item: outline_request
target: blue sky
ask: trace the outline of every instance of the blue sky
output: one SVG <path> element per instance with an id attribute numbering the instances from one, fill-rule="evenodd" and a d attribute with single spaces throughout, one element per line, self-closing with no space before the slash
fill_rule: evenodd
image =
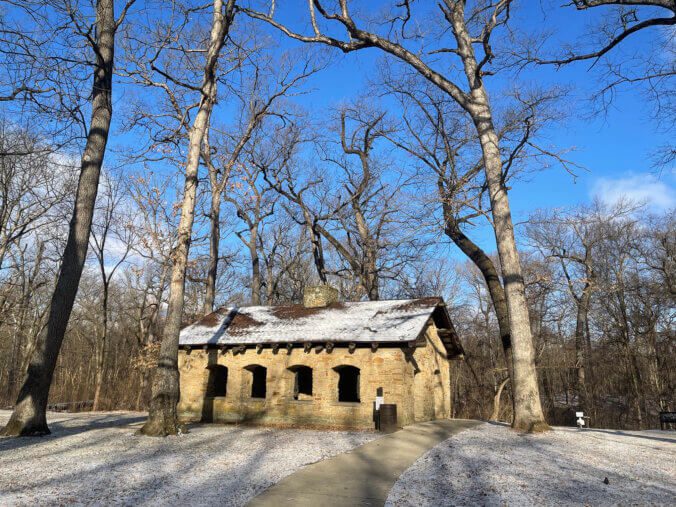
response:
<path id="1" fill-rule="evenodd" d="M 576 179 L 559 166 L 529 177 L 528 181 L 516 182 L 511 193 L 513 210 L 516 220 L 523 220 L 531 210 L 541 207 L 569 206 L 589 201 L 593 194 L 615 198 L 621 188 L 629 195 L 643 198 L 650 189 L 658 192 L 659 208 L 676 204 L 674 173 L 664 169 L 659 173 L 651 164 L 655 148 L 668 142 L 670 135 L 652 117 L 651 107 L 641 92 L 625 89 L 618 95 L 607 113 L 590 119 L 588 97 L 597 88 L 595 69 L 589 70 L 589 63 L 578 63 L 557 71 L 552 67 L 540 67 L 536 71 L 539 77 L 571 87 L 570 108 L 573 114 L 548 135 L 551 145 L 574 149 L 568 157 L 586 169 L 577 171 Z M 338 62 L 313 81 L 317 91 L 311 100 L 316 108 L 345 100 L 359 93 L 364 85 L 364 74 L 370 72 L 373 63 L 383 55 L 375 49 L 360 53 L 353 53 L 340 57 Z M 561 17 L 549 16 L 549 21 L 556 21 L 555 27 L 570 32 L 571 24 L 580 24 L 576 28 L 581 30 L 584 17 L 588 20 L 596 17 L 560 9 Z M 628 46 L 641 48 L 644 38 L 627 41 Z M 532 21 L 536 24 L 541 15 L 534 15 Z"/>
<path id="2" fill-rule="evenodd" d="M 670 133 L 652 117 L 653 108 L 640 91 L 623 88 L 605 114 L 590 117 L 589 97 L 598 87 L 599 67 L 590 69 L 589 62 L 580 62 L 558 70 L 549 66 L 529 68 L 520 74 L 519 81 L 525 84 L 558 84 L 571 90 L 565 105 L 567 117 L 546 133 L 546 142 L 561 149 L 572 149 L 567 158 L 586 168 L 578 170 L 576 179 L 559 167 L 536 173 L 513 183 L 510 197 L 515 223 L 523 222 L 533 210 L 540 208 L 565 207 L 589 202 L 595 195 L 609 202 L 623 196 L 652 200 L 655 212 L 673 208 L 676 204 L 676 180 L 673 167 L 664 168 L 658 173 L 652 165 L 652 157 L 656 148 L 668 142 Z M 345 55 L 334 49 L 334 63 L 309 81 L 307 88 L 313 91 L 298 98 L 301 105 L 315 117 L 327 116 L 330 108 L 363 94 L 367 81 L 379 59 L 390 58 L 377 49 L 370 49 Z M 553 50 L 566 43 L 584 44 L 589 42 L 588 29 L 598 23 L 610 11 L 596 8 L 582 14 L 570 8 L 562 8 L 560 2 L 546 0 L 532 1 L 520 2 L 512 17 L 514 26 L 528 32 L 550 31 L 552 35 L 549 48 Z M 649 30 L 625 41 L 621 49 L 628 54 L 640 54 L 651 49 L 656 38 L 665 36 L 665 31 Z M 283 16 L 298 19 L 306 19 L 305 3 L 292 5 L 286 1 L 277 9 L 290 9 Z M 486 249 L 494 250 L 492 235 L 488 228 L 473 233 Z M 512 77 L 499 75 L 489 78 L 489 88 L 494 89 L 510 86 Z M 300 45 L 270 30 L 282 49 Z M 128 135 L 112 139 L 112 146 L 129 143 Z M 463 258 L 452 249 L 454 257 Z"/>
<path id="3" fill-rule="evenodd" d="M 571 89 L 566 106 L 569 116 L 547 134 L 547 142 L 562 149 L 573 149 L 567 157 L 586 169 L 577 171 L 575 178 L 559 167 L 530 175 L 526 180 L 514 182 L 510 196 L 515 222 L 524 221 L 533 210 L 543 207 L 564 207 L 588 202 L 595 196 L 610 202 L 624 195 L 641 200 L 648 199 L 656 212 L 676 206 L 676 181 L 673 167 L 662 168 L 659 172 L 653 167 L 652 158 L 657 147 L 668 142 L 670 133 L 652 117 L 652 107 L 640 91 L 623 87 L 605 114 L 590 117 L 589 97 L 599 86 L 600 65 L 591 69 L 589 62 L 581 62 L 559 69 L 549 66 L 530 68 L 519 76 L 526 83 L 555 83 Z M 388 58 L 375 48 L 343 55 L 337 53 L 335 63 L 311 81 L 314 93 L 305 97 L 303 106 L 321 115 L 326 108 L 359 95 L 365 87 L 366 77 L 380 58 Z M 550 49 L 566 43 L 584 44 L 588 42 L 588 29 L 610 13 L 607 9 L 595 9 L 580 13 L 571 8 L 560 8 L 561 2 L 537 1 L 520 2 L 520 9 L 513 14 L 514 25 L 535 32 L 545 29 L 552 32 Z M 664 37 L 664 31 L 648 30 L 627 40 L 621 50 L 627 54 L 649 51 L 656 37 Z M 501 87 L 509 84 L 499 75 L 488 86 Z M 287 39 L 279 37 L 280 44 L 286 46 L 291 44 Z M 483 235 L 487 247 L 491 237 Z"/>

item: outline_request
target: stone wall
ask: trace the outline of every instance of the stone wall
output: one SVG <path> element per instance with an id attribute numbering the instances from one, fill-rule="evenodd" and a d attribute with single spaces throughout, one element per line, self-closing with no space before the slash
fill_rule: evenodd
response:
<path id="1" fill-rule="evenodd" d="M 429 326 L 424 336 L 425 346 L 416 348 L 413 355 L 418 371 L 415 375 L 411 387 L 411 394 L 413 410 L 412 418 L 416 422 L 445 418 L 449 418 L 451 414 L 451 383 L 449 362 L 445 356 L 445 348 L 434 326 Z"/>
<path id="2" fill-rule="evenodd" d="M 390 347 L 382 345 L 374 351 L 369 347 L 358 347 L 351 353 L 347 347 L 336 346 L 332 351 L 311 349 L 306 352 L 301 345 L 289 350 L 281 346 L 276 353 L 269 346 L 261 349 L 247 348 L 244 352 L 233 354 L 232 349 L 223 354 L 218 349 L 179 351 L 179 367 L 181 375 L 181 398 L 178 409 L 182 420 L 212 420 L 216 422 L 247 422 L 273 425 L 368 429 L 373 428 L 373 405 L 378 387 L 383 387 L 385 402 L 397 404 L 399 424 L 404 425 L 419 421 L 448 417 L 450 413 L 450 383 L 448 362 L 445 358 L 443 347 L 432 324 L 413 352 L 407 347 Z M 360 368 L 360 403 L 338 402 L 338 373 L 335 368 L 347 365 Z M 294 372 L 288 368 L 301 365 L 311 367 L 313 371 L 313 386 L 311 399 L 294 400 Z M 222 365 L 228 368 L 227 392 L 225 397 L 205 398 L 209 373 L 209 366 Z M 251 399 L 252 372 L 246 367 L 259 365 L 267 368 L 267 390 L 265 399 Z"/>

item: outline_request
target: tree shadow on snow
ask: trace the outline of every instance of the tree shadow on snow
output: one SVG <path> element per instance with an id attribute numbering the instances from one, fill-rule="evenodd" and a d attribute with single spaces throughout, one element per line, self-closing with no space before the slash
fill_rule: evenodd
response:
<path id="1" fill-rule="evenodd" d="M 133 426 L 138 424 L 146 420 L 146 416 L 142 415 L 136 416 L 130 416 L 126 414 L 110 414 L 92 415 L 89 413 L 85 415 L 69 418 L 59 419 L 48 423 L 51 432 L 50 435 L 25 437 L 0 437 L 0 452 L 10 450 L 18 449 L 42 443 L 55 439 L 68 437 L 94 430 L 109 428 L 118 428 L 122 430 L 134 430 Z"/>
<path id="2" fill-rule="evenodd" d="M 665 438 L 658 436 L 649 435 L 642 432 L 637 431 L 627 432 L 621 430 L 617 430 L 599 429 L 590 428 L 581 431 L 587 432 L 598 433 L 602 433 L 620 436 L 625 436 L 627 437 L 644 439 L 662 442 L 676 444 L 676 432 L 672 438 L 665 435 Z"/>

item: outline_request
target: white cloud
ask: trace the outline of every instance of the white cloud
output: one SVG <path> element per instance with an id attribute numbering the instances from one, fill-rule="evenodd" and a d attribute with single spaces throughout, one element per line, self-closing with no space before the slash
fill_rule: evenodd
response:
<path id="1" fill-rule="evenodd" d="M 676 189 L 673 183 L 673 175 L 665 175 L 661 178 L 649 173 L 634 173 L 616 179 L 608 178 L 600 178 L 592 185 L 592 195 L 608 205 L 612 205 L 621 200 L 630 200 L 637 203 L 644 203 L 654 210 L 667 210 L 673 208 L 676 204 Z"/>

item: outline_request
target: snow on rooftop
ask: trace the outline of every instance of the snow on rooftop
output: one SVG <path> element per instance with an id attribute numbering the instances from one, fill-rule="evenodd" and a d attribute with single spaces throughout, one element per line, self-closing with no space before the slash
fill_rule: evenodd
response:
<path id="1" fill-rule="evenodd" d="M 408 300 L 396 300 L 338 303 L 321 308 L 306 308 L 302 305 L 237 307 L 220 309 L 183 329 L 180 335 L 179 345 L 233 344 L 245 344 L 301 342 L 404 342 L 417 339 L 437 306 L 443 305 L 443 299 L 434 297 Z"/>

